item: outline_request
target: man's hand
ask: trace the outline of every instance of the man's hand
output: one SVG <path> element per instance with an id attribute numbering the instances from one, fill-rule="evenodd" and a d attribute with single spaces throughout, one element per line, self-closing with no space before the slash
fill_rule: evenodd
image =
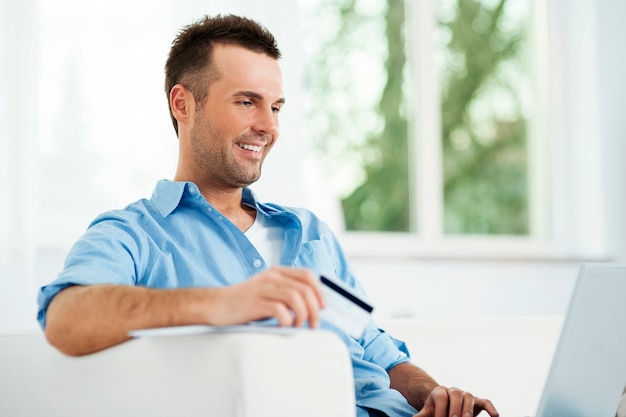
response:
<path id="1" fill-rule="evenodd" d="M 392 388 L 399 391 L 415 409 L 421 411 L 413 417 L 473 417 L 485 411 L 492 417 L 500 416 L 490 400 L 478 398 L 457 388 L 447 388 L 439 385 L 433 378 L 420 368 L 408 362 L 404 362 L 397 365 L 388 371 Z"/>
<path id="2" fill-rule="evenodd" d="M 308 321 L 311 327 L 317 327 L 319 323 L 319 311 L 323 306 L 323 296 L 319 279 L 315 274 L 308 270 L 283 267 L 273 267 L 239 284 L 219 289 L 219 297 L 214 297 L 214 302 L 219 304 L 219 308 L 214 309 L 212 323 L 221 325 L 236 324 L 267 318 L 274 318 L 278 320 L 280 326 L 301 326 Z"/>
<path id="3" fill-rule="evenodd" d="M 471 394 L 463 391 L 457 388 L 447 388 L 442 386 L 438 386 L 432 390 L 422 409 L 413 417 L 473 417 L 485 410 L 491 417 L 498 417 L 499 414 L 492 403 L 488 400 L 475 397 Z"/>

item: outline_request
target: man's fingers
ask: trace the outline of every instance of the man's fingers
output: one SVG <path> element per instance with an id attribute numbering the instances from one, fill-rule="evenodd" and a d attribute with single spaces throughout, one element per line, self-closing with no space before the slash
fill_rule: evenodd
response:
<path id="1" fill-rule="evenodd" d="M 441 386 L 437 386 L 429 395 L 423 407 L 414 417 L 474 417 L 484 410 L 492 417 L 499 417 L 498 413 L 491 401 L 474 397 L 471 393 L 463 391 L 457 388 L 448 388 Z"/>
<path id="2" fill-rule="evenodd" d="M 473 417 L 474 415 L 474 411 L 475 399 L 473 395 L 467 392 L 462 393 L 463 400 L 462 409 L 462 413 L 458 416 L 465 417 Z"/>
<path id="3" fill-rule="evenodd" d="M 431 393 L 430 398 L 432 398 L 434 411 L 434 417 L 448 417 L 449 394 L 447 389 L 441 386 L 437 386 Z"/>
<path id="4" fill-rule="evenodd" d="M 317 304 L 320 308 L 324 308 L 324 298 L 319 277 L 310 270 L 302 269 L 297 269 L 285 267 L 276 267 L 276 270 L 285 275 L 306 285 L 313 290 L 315 296 L 317 300 Z"/>
<path id="5" fill-rule="evenodd" d="M 294 318 L 290 310 L 286 308 L 284 304 L 280 303 L 272 302 L 267 302 L 265 305 L 265 310 L 268 312 L 263 315 L 266 316 L 275 318 L 278 322 L 279 326 L 284 327 L 288 327 L 293 326 Z"/>
<path id="6" fill-rule="evenodd" d="M 293 312 L 293 320 L 289 325 L 293 325 L 297 327 L 301 326 L 308 320 L 313 328 L 319 324 L 319 310 L 322 304 L 320 298 L 321 294 L 321 290 L 317 279 L 312 272 L 305 270 L 298 270 L 289 268 L 279 267 L 267 271 L 267 274 L 261 280 L 261 296 L 271 302 L 281 303 L 288 309 Z M 281 320 L 281 324 L 287 322 Z"/>
<path id="7" fill-rule="evenodd" d="M 468 417 L 461 413 L 464 409 L 464 397 L 463 392 L 455 388 L 450 388 L 448 391 L 449 402 L 448 407 L 448 416 L 451 417 Z"/>
<path id="8" fill-rule="evenodd" d="M 299 283 L 292 288 L 292 291 L 287 300 L 287 305 L 295 313 L 295 320 L 294 325 L 297 327 L 301 326 L 308 320 L 311 327 L 317 327 L 319 320 L 320 303 L 315 290 L 308 285 Z"/>
<path id="9" fill-rule="evenodd" d="M 315 328 L 319 327 L 320 317 L 320 309 L 323 308 L 323 300 L 320 300 L 319 296 L 315 290 L 308 289 L 305 294 L 307 301 L 307 305 L 310 306 L 308 317 L 309 323 L 311 328 Z"/>
<path id="10" fill-rule="evenodd" d="M 454 387 L 450 388 L 438 387 L 432 392 L 435 396 L 435 416 L 437 417 L 442 414 L 444 414 L 448 417 L 474 417 L 474 396 L 470 393 Z"/>
<path id="11" fill-rule="evenodd" d="M 485 410 L 492 417 L 499 417 L 499 413 L 491 401 L 486 399 L 480 399 L 476 398 L 474 406 L 474 415 L 477 415 L 481 410 Z"/>
<path id="12" fill-rule="evenodd" d="M 288 286 L 284 286 L 273 291 L 268 297 L 273 302 L 284 307 L 287 310 L 293 313 L 292 321 L 286 325 L 300 327 L 309 316 L 309 311 L 310 309 L 305 300 L 304 292 L 307 290 L 304 288 L 294 288 L 293 283 Z"/>

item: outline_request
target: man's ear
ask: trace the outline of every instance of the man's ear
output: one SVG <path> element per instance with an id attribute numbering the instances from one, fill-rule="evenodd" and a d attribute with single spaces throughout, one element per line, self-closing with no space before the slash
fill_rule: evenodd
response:
<path id="1" fill-rule="evenodd" d="M 172 114 L 179 123 L 185 123 L 189 121 L 189 116 L 193 113 L 195 104 L 193 96 L 189 90 L 180 84 L 176 84 L 170 91 L 170 95 L 169 97 Z"/>

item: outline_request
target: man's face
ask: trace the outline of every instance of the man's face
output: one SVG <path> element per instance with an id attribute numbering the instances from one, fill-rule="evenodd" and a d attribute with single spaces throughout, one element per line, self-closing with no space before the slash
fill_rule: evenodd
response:
<path id="1" fill-rule="evenodd" d="M 196 108 L 190 128 L 190 145 L 192 153 L 192 159 L 198 178 L 218 187 L 235 188 L 249 185 L 260 178 L 262 163 L 279 136 L 278 113 L 283 104 L 282 81 L 281 71 L 276 60 L 266 55 L 253 52 L 237 46 L 225 45 L 215 45 L 213 56 L 214 65 L 220 75 L 218 79 L 210 83 L 208 96 L 204 105 L 201 109 Z"/>

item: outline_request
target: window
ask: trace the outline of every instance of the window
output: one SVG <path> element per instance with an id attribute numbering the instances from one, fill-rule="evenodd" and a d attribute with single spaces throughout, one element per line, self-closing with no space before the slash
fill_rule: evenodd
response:
<path id="1" fill-rule="evenodd" d="M 541 45 L 542 9 L 531 0 L 471 1 L 443 0 L 409 1 L 361 0 L 327 0 L 306 3 L 307 31 L 317 33 L 306 42 L 307 139 L 317 160 L 315 164 L 326 174 L 330 196 L 341 201 L 343 225 L 347 231 L 405 232 L 423 240 L 460 236 L 503 236 L 520 238 L 545 237 L 548 208 L 544 188 L 535 178 L 545 167 L 547 127 L 537 89 L 547 78 Z"/>

